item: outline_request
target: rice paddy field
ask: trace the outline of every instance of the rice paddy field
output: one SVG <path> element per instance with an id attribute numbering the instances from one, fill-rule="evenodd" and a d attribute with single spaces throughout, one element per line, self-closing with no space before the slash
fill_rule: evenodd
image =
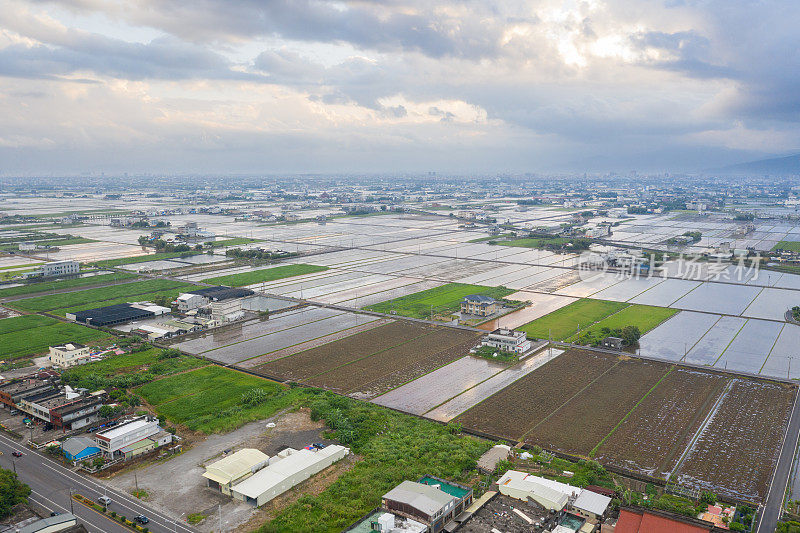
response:
<path id="1" fill-rule="evenodd" d="M 136 278 L 136 274 L 122 273 L 108 273 L 106 274 L 90 275 L 76 278 L 42 282 L 28 283 L 18 286 L 6 288 L 0 288 L 0 298 L 14 297 L 45 292 L 76 288 L 93 285 L 115 284 L 118 282 L 130 280 Z"/>
<path id="2" fill-rule="evenodd" d="M 236 274 L 209 278 L 204 280 L 205 282 L 218 285 L 225 285 L 234 287 L 238 287 L 273 281 L 286 278 L 325 271 L 329 267 L 304 264 L 291 264 Z"/>
<path id="3" fill-rule="evenodd" d="M 479 294 L 498 299 L 503 298 L 515 291 L 502 287 L 494 287 L 454 283 L 441 286 L 365 307 L 368 310 L 416 318 L 430 318 L 431 314 L 442 315 L 448 315 L 459 310 L 461 301 L 466 295 Z"/>
<path id="4" fill-rule="evenodd" d="M 151 279 L 153 280 L 136 281 L 66 293 L 28 298 L 12 302 L 8 306 L 24 311 L 33 312 L 56 311 L 61 313 L 113 304 L 122 301 L 142 301 L 169 290 L 177 291 L 195 286 L 191 284 L 162 279 Z"/>
<path id="5" fill-rule="evenodd" d="M 467 427 L 498 436 L 526 442 L 579 457 L 593 457 L 604 463 L 657 478 L 678 480 L 683 484 L 756 503 L 763 501 L 781 446 L 783 436 L 797 392 L 794 386 L 741 378 L 673 366 L 669 364 L 576 350 L 568 351 L 476 405 L 454 419 Z"/>
<path id="6" fill-rule="evenodd" d="M 0 359 L 17 359 L 47 352 L 49 347 L 69 342 L 86 344 L 107 341 L 110 337 L 107 333 L 76 324 L 62 322 L 50 317 L 35 315 L 25 315 L 0 320 Z"/>
<path id="7" fill-rule="evenodd" d="M 578 333 L 579 329 L 583 330 L 601 320 L 627 307 L 626 303 L 586 299 L 581 299 L 574 302 L 520 327 L 518 329 L 525 332 L 531 338 L 562 340 L 569 338 Z"/>

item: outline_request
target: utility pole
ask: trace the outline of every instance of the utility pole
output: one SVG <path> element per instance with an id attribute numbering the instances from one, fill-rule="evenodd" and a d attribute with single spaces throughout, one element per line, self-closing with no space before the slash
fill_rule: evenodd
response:
<path id="1" fill-rule="evenodd" d="M 218 508 L 219 516 L 218 514 L 219 520 L 219 533 L 223 533 L 223 528 L 221 512 L 221 504 L 218 504 Z"/>
<path id="2" fill-rule="evenodd" d="M 70 509 L 70 513 L 74 515 L 73 500 L 72 493 L 72 489 L 73 488 L 69 487 L 69 493 Z"/>

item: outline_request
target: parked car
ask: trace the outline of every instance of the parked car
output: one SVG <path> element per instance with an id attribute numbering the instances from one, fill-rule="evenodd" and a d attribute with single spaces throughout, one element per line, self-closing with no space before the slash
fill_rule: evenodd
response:
<path id="1" fill-rule="evenodd" d="M 112 502 L 111 498 L 110 498 L 106 496 L 102 496 L 98 498 L 98 502 L 102 504 L 106 507 L 108 507 Z"/>
<path id="2" fill-rule="evenodd" d="M 146 516 L 142 515 L 138 515 L 134 517 L 134 520 L 140 524 L 146 524 L 150 521 L 149 520 Z"/>
<path id="3" fill-rule="evenodd" d="M 23 453 L 18 451 L 13 451 L 12 454 L 15 457 L 22 457 L 23 455 Z"/>

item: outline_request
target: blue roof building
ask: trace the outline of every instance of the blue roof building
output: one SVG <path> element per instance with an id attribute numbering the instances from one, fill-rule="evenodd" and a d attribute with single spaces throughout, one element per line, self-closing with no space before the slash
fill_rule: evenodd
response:
<path id="1" fill-rule="evenodd" d="M 63 442 L 62 446 L 62 450 L 66 458 L 71 461 L 78 461 L 97 455 L 102 452 L 95 441 L 86 437 L 70 437 Z"/>

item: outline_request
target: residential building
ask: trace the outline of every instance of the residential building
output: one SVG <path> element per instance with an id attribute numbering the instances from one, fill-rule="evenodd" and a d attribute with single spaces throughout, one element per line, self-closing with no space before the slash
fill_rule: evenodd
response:
<path id="1" fill-rule="evenodd" d="M 88 362 L 91 350 L 89 347 L 76 343 L 68 343 L 58 346 L 53 346 L 49 347 L 49 360 L 54 365 L 62 368 L 66 368 Z"/>
<path id="2" fill-rule="evenodd" d="M 27 278 L 34 277 L 57 277 L 69 275 L 77 275 L 80 271 L 80 263 L 76 261 L 56 261 L 44 263 L 38 266 L 31 272 L 26 272 L 23 276 Z"/>
<path id="3" fill-rule="evenodd" d="M 467 507 L 472 503 L 472 490 L 466 487 L 428 476 L 418 482 L 404 481 L 382 497 L 382 508 L 396 515 L 408 518 L 427 525 L 432 533 L 438 533 Z"/>
<path id="4" fill-rule="evenodd" d="M 35 242 L 27 241 L 23 241 L 25 242 L 20 242 L 18 245 L 18 249 L 21 251 L 33 251 L 37 249 L 37 245 Z"/>
<path id="5" fill-rule="evenodd" d="M 94 440 L 87 437 L 69 437 L 62 444 L 62 451 L 66 459 L 72 461 L 79 461 L 100 455 L 101 451 Z"/>
<path id="6" fill-rule="evenodd" d="M 95 440 L 104 455 L 113 458 L 125 457 L 126 452 L 122 449 L 141 441 L 157 434 L 162 430 L 159 426 L 157 420 L 146 416 L 142 416 L 95 434 Z M 128 448 L 127 452 L 132 451 Z"/>
<path id="7" fill-rule="evenodd" d="M 578 496 L 582 489 L 577 487 L 518 471 L 508 470 L 497 482 L 500 492 L 508 496 L 525 501 L 532 500 L 550 510 L 560 511 L 566 507 L 570 499 Z"/>
<path id="8" fill-rule="evenodd" d="M 231 488 L 231 494 L 235 499 L 249 503 L 255 506 L 261 506 L 348 455 L 350 449 L 337 445 L 329 445 L 321 449 L 309 449 L 295 450 L 289 447 L 270 459 L 270 464 Z"/>
<path id="9" fill-rule="evenodd" d="M 67 387 L 63 390 L 51 385 L 49 387 L 32 394 L 21 395 L 17 401 L 16 408 L 23 412 L 40 421 L 52 425 L 54 429 L 73 430 L 85 427 L 99 420 L 99 410 L 105 403 L 105 395 L 101 392 L 86 395 L 80 394 Z"/>
<path id="10" fill-rule="evenodd" d="M 0 384 L 0 402 L 6 407 L 10 409 L 16 409 L 19 402 L 26 397 L 35 395 L 45 391 L 53 390 L 55 388 L 52 381 L 48 379 L 41 379 L 36 377 L 28 376 L 28 377 L 6 381 Z"/>
<path id="11" fill-rule="evenodd" d="M 249 448 L 240 450 L 206 466 L 203 476 L 207 481 L 207 485 L 225 494 L 230 495 L 232 486 L 248 478 L 267 465 L 270 457 L 257 449 Z"/>
<path id="12" fill-rule="evenodd" d="M 196 309 L 208 306 L 209 303 L 234 299 L 240 299 L 255 294 L 253 290 L 242 288 L 233 288 L 222 286 L 216 286 L 212 287 L 206 287 L 181 294 L 176 300 L 179 311 L 186 312 Z"/>
<path id="13" fill-rule="evenodd" d="M 489 316 L 497 312 L 500 307 L 499 303 L 494 299 L 490 297 L 482 295 L 468 295 L 461 301 L 461 312 L 462 314 L 484 317 Z"/>
<path id="14" fill-rule="evenodd" d="M 512 330 L 505 328 L 498 328 L 490 333 L 482 339 L 481 346 L 488 346 L 509 352 L 513 352 L 521 354 L 525 353 L 531 349 L 531 342 L 527 338 L 527 334 L 522 331 Z"/>

